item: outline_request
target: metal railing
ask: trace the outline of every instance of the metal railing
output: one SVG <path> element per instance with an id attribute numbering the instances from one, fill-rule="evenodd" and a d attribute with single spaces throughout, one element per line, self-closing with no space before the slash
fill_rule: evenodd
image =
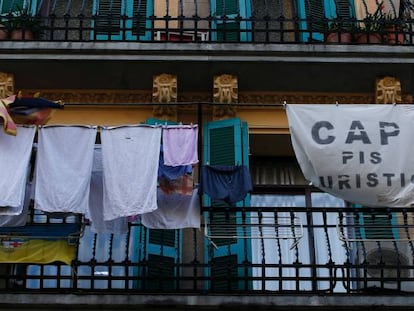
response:
<path id="1" fill-rule="evenodd" d="M 74 0 L 44 0 L 21 11 L 12 8 L 1 16 L 4 33 L 3 40 L 73 41 L 78 42 L 94 41 L 109 42 L 148 42 L 251 43 L 267 43 L 278 44 L 291 43 L 306 44 L 310 43 L 319 44 L 333 43 L 338 44 L 366 44 L 413 45 L 414 16 L 410 0 L 401 1 L 400 7 L 395 7 L 392 1 L 387 0 L 388 8 L 379 16 L 375 16 L 365 3 L 358 14 L 349 12 L 355 11 L 354 5 L 333 1 L 336 5 L 335 12 L 329 12 L 328 8 L 316 7 L 316 3 L 305 0 L 288 3 L 281 1 L 238 1 L 236 7 L 225 7 L 225 0 L 222 7 L 217 7 L 212 0 L 208 6 L 203 2 L 188 3 L 183 1 L 157 1 L 157 7 L 152 6 L 152 1 L 124 1 L 130 5 L 123 6 L 119 0 L 99 1 Z M 15 29 L 23 29 L 18 33 Z"/>
<path id="2" fill-rule="evenodd" d="M 357 294 L 401 292 L 414 293 L 414 212 L 410 209 L 394 208 L 282 207 L 270 207 L 221 208 L 217 207 L 203 208 L 203 221 L 200 229 L 181 229 L 171 230 L 149 229 L 137 222 L 130 223 L 126 234 L 94 234 L 87 225 L 77 247 L 77 256 L 70 265 L 55 262 L 48 264 L 17 263 L 0 265 L 0 292 L 42 292 L 91 293 L 95 292 L 150 293 L 246 293 L 250 295 L 268 293 L 279 295 L 290 293 L 335 295 L 347 293 Z M 19 247 L 2 244 L 2 251 L 12 252 Z"/>

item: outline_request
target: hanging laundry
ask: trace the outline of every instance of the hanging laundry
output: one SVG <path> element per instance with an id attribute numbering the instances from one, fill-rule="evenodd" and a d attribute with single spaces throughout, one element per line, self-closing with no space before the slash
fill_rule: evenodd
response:
<path id="1" fill-rule="evenodd" d="M 193 176 L 190 174 L 186 174 L 176 179 L 171 180 L 164 178 L 159 178 L 158 181 L 159 186 L 162 191 L 166 194 L 171 194 L 176 193 L 174 194 L 190 195 L 192 194 L 194 185 Z"/>
<path id="2" fill-rule="evenodd" d="M 68 265 L 75 259 L 76 251 L 76 246 L 70 245 L 64 240 L 53 241 L 41 240 L 36 239 L 32 240 L 10 237 L 9 239 L 0 239 L 0 263 L 17 263 L 46 264 L 56 262 L 62 262 Z"/>
<path id="3" fill-rule="evenodd" d="M 12 118 L 16 123 L 21 124 L 28 124 L 43 125 L 47 123 L 52 116 L 56 109 L 64 109 L 64 104 L 60 101 L 53 101 L 45 99 L 40 97 L 39 93 L 37 93 L 32 96 L 22 96 L 22 92 L 18 92 L 17 96 L 9 97 L 13 99 L 7 106 L 9 112 Z"/>
<path id="4" fill-rule="evenodd" d="M 45 126 L 38 129 L 38 148 L 35 178 L 35 208 L 47 212 L 86 213 L 89 203 L 90 183 L 92 167 L 94 145 L 97 131 L 96 127 L 74 126 Z"/>
<path id="5" fill-rule="evenodd" d="M 150 212 L 157 208 L 157 179 L 159 163 L 159 158 L 161 138 L 161 127 L 154 127 L 147 125 L 135 125 L 133 126 L 111 127 L 104 127 L 101 132 L 102 159 L 103 167 L 103 197 L 104 219 L 106 221 L 128 216 Z"/>
<path id="6" fill-rule="evenodd" d="M 206 165 L 201 166 L 201 178 L 200 187 L 202 192 L 210 196 L 211 199 L 222 200 L 231 205 L 244 199 L 248 193 L 253 189 L 249 170 L 247 166 L 228 166 L 216 165 L 214 166 Z"/>
<path id="7" fill-rule="evenodd" d="M 26 185 L 25 196 L 24 195 L 23 207 L 13 208 L 0 208 L 0 227 L 14 227 L 25 226 L 27 221 L 27 214 L 28 214 L 31 197 L 30 195 L 31 191 L 31 184 L 29 181 Z"/>
<path id="8" fill-rule="evenodd" d="M 29 173 L 29 166 L 35 132 L 35 127 L 24 127 L 18 126 L 19 135 L 15 136 L 10 136 L 0 131 L 0 168 L 3 178 L 0 179 L 0 204 L 3 215 L 17 215 L 21 214 L 23 207 L 27 181 Z"/>
<path id="9" fill-rule="evenodd" d="M 145 227 L 153 229 L 170 229 L 193 228 L 200 228 L 200 203 L 197 189 L 194 190 L 191 196 L 176 194 L 169 195 L 158 189 L 158 209 L 152 212 L 143 214 L 141 216 L 141 222 Z"/>
<path id="10" fill-rule="evenodd" d="M 102 155 L 101 146 L 94 148 L 94 155 L 90 188 L 89 207 L 86 217 L 91 223 L 91 231 L 95 233 L 104 233 L 123 234 L 128 232 L 128 222 L 127 217 L 123 217 L 108 221 L 104 221 L 103 208 L 103 178 Z"/>
<path id="11" fill-rule="evenodd" d="M 186 174 L 192 174 L 192 167 L 191 165 L 169 166 L 164 164 L 164 156 L 163 147 L 161 144 L 161 149 L 159 158 L 158 179 L 174 180 L 179 178 L 185 175 Z"/>
<path id="12" fill-rule="evenodd" d="M 0 116 L 3 127 L 4 133 L 15 136 L 17 133 L 17 128 L 15 123 L 10 115 L 8 109 L 7 111 L 7 106 L 8 100 L 6 99 L 1 99 L 0 102 Z"/>
<path id="13" fill-rule="evenodd" d="M 164 164 L 170 166 L 194 165 L 198 163 L 198 150 L 197 152 L 198 144 L 198 125 L 178 125 L 176 126 L 168 126 L 163 128 L 162 136 L 163 140 L 164 152 Z"/>

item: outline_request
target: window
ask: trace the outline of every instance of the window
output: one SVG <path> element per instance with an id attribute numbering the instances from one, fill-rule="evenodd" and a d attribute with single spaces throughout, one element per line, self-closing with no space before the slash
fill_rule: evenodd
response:
<path id="1" fill-rule="evenodd" d="M 354 11 L 355 11 L 353 2 L 349 0 L 298 0 L 298 11 L 300 20 L 299 27 L 301 31 L 300 36 L 301 41 L 324 41 L 324 31 L 326 30 L 327 24 L 326 23 L 327 19 L 341 18 L 345 23 L 355 16 Z"/>
<path id="2" fill-rule="evenodd" d="M 153 4 L 152 0 L 133 0 L 129 1 L 115 0 L 94 0 L 93 5 L 93 13 L 94 17 L 93 24 L 92 40 L 151 40 L 151 22 L 147 17 L 153 14 Z"/>
<path id="3" fill-rule="evenodd" d="M 251 30 L 251 22 L 247 20 L 251 17 L 251 5 L 250 0 L 211 0 L 211 15 L 218 19 L 213 21 L 213 25 L 212 40 L 228 42 L 231 41 L 237 42 L 242 41 L 252 41 Z M 240 23 L 235 19 L 240 17 Z"/>
<path id="4" fill-rule="evenodd" d="M 243 262 L 251 261 L 251 250 L 250 243 L 245 239 L 236 239 L 231 237 L 237 234 L 236 230 L 240 230 L 238 225 L 249 221 L 249 216 L 245 214 L 247 212 L 214 212 L 214 207 L 224 207 L 228 206 L 225 202 L 212 200 L 207 197 L 203 205 L 213 207 L 212 212 L 204 212 L 204 217 L 212 224 L 217 225 L 222 223 L 229 224 L 234 224 L 234 226 L 226 226 L 226 230 L 220 234 L 230 237 L 209 240 L 205 240 L 205 248 L 206 260 L 209 264 L 206 273 L 211 278 L 208 287 L 214 291 L 222 291 L 238 289 L 247 289 L 251 288 L 251 284 L 242 279 L 251 275 L 251 269 L 243 267 Z M 244 165 L 248 166 L 248 130 L 247 123 L 243 122 L 240 119 L 236 118 L 206 123 L 204 130 L 204 164 L 215 165 Z M 244 200 L 236 203 L 237 206 L 249 206 L 250 202 L 248 195 Z"/>

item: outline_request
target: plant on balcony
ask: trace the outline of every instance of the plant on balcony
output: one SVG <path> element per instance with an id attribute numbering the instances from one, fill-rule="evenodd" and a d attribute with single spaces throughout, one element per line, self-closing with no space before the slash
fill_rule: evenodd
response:
<path id="1" fill-rule="evenodd" d="M 353 27 L 348 23 L 344 23 L 340 21 L 336 20 L 329 22 L 326 24 L 328 25 L 327 30 L 325 36 L 325 42 L 342 43 L 350 43 L 352 40 L 352 29 Z"/>
<path id="2" fill-rule="evenodd" d="M 404 32 L 407 28 L 407 25 L 404 19 L 400 17 L 396 17 L 395 14 L 389 13 L 385 15 L 385 39 L 387 43 L 392 44 L 403 44 L 405 40 L 405 36 Z"/>
<path id="3" fill-rule="evenodd" d="M 31 40 L 39 38 L 41 31 L 41 20 L 37 17 L 33 15 L 27 7 L 17 7 L 17 11 L 14 11 L 8 19 L 6 28 L 7 27 L 10 35 L 10 39 L 15 40 Z"/>
<path id="4" fill-rule="evenodd" d="M 9 32 L 7 24 L 7 20 L 3 17 L 0 17 L 0 40 L 7 40 L 9 37 Z"/>
<path id="5" fill-rule="evenodd" d="M 356 41 L 360 43 L 382 43 L 383 39 L 382 35 L 385 31 L 386 19 L 386 14 L 383 12 L 384 8 L 383 2 L 380 2 L 377 7 L 374 13 L 368 13 L 364 19 L 360 22 L 357 28 L 356 37 Z"/>

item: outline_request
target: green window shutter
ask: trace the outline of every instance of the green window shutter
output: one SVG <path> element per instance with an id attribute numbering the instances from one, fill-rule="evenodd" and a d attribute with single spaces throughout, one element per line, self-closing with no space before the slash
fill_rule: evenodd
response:
<path id="1" fill-rule="evenodd" d="M 324 21 L 338 17 L 345 19 L 354 16 L 354 7 L 352 3 L 347 0 L 298 0 L 298 16 L 301 21 L 299 23 L 299 27 L 301 31 L 300 38 L 303 41 L 321 41 L 325 38 L 323 33 L 326 28 Z M 310 19 L 312 16 L 312 24 L 310 24 Z"/>
<path id="2" fill-rule="evenodd" d="M 177 282 L 173 279 L 179 274 L 179 270 L 176 266 L 181 257 L 182 233 L 181 229 L 172 230 L 158 229 L 148 229 L 142 226 L 140 235 L 144 237 L 145 248 L 144 257 L 146 264 L 142 270 L 143 282 L 142 280 L 141 285 L 144 289 L 151 290 L 171 291 L 177 288 Z M 151 125 L 161 124 L 174 125 L 179 124 L 176 122 L 153 118 L 148 118 L 144 123 Z"/>
<path id="3" fill-rule="evenodd" d="M 228 42 L 248 41 L 252 41 L 251 32 L 252 26 L 250 21 L 246 20 L 243 20 L 238 23 L 233 20 L 237 17 L 241 17 L 243 19 L 247 19 L 251 17 L 251 4 L 250 0 L 211 0 L 211 15 L 219 20 L 213 20 L 212 27 L 215 31 L 212 34 L 212 40 Z M 222 20 L 222 16 L 226 16 L 229 20 Z"/>
<path id="4" fill-rule="evenodd" d="M 211 213 L 205 212 L 204 216 L 209 223 L 212 224 L 210 235 L 216 235 L 229 236 L 229 238 L 218 238 L 212 240 L 215 247 L 207 239 L 205 242 L 205 248 L 206 262 L 209 262 L 209 267 L 206 272 L 210 276 L 211 280 L 207 286 L 212 290 L 243 289 L 251 288 L 249 283 L 240 278 L 251 276 L 251 269 L 246 269 L 242 267 L 243 262 L 251 261 L 251 246 L 247 239 L 230 238 L 238 235 L 238 233 L 248 234 L 248 232 L 239 232 L 242 216 L 242 212 L 214 212 L 214 209 Z M 207 123 L 204 127 L 204 164 L 215 165 L 244 165 L 248 166 L 248 130 L 247 123 L 243 122 L 238 118 L 230 119 Z M 204 195 L 204 206 L 225 207 L 228 205 L 225 202 L 212 200 L 206 195 Z M 245 200 L 237 203 L 237 206 L 249 206 L 249 195 Z M 220 229 L 220 224 L 226 224 L 225 228 Z M 249 218 L 247 215 L 244 221 L 249 223 Z"/>
<path id="5" fill-rule="evenodd" d="M 153 0 L 133 0 L 129 1 L 117 0 L 93 0 L 93 13 L 95 16 L 92 26 L 94 31 L 90 34 L 92 39 L 101 40 L 151 40 L 151 35 L 149 30 L 151 27 L 151 22 L 146 18 L 152 14 L 153 4 Z M 121 17 L 127 16 L 125 20 Z"/>
<path id="6" fill-rule="evenodd" d="M 31 11 L 31 14 L 36 15 L 36 14 L 38 10 L 37 4 L 38 0 L 13 0 L 15 1 L 7 0 L 3 0 L 5 1 L 0 1 L 0 13 L 6 15 L 13 12 L 23 8 L 27 8 L 30 13 Z"/>
<path id="7" fill-rule="evenodd" d="M 358 239 L 367 240 L 391 240 L 398 239 L 399 235 L 395 225 L 397 224 L 397 217 L 395 213 L 363 211 L 356 215 L 355 223 L 357 229 L 355 234 Z M 355 204 L 354 207 L 364 209 L 364 207 L 360 205 Z"/>
<path id="8" fill-rule="evenodd" d="M 146 252 L 145 256 L 146 266 L 144 266 L 142 273 L 143 278 L 142 285 L 143 289 L 149 290 L 166 291 L 171 291 L 177 288 L 178 284 L 175 278 L 179 273 L 177 265 L 181 257 L 181 230 L 149 229 L 142 227 L 143 233 L 146 238 Z"/>

